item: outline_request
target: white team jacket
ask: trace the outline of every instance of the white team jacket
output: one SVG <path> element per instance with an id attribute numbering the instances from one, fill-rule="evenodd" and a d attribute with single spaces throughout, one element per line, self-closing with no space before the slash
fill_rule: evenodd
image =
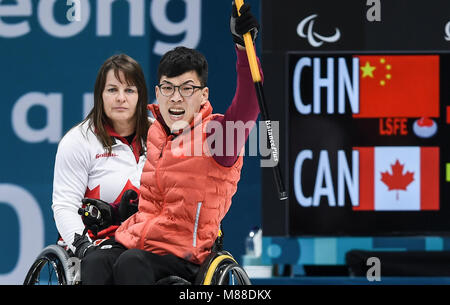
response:
<path id="1" fill-rule="evenodd" d="M 81 200 L 86 197 L 100 199 L 109 203 L 119 202 L 124 190 L 131 188 L 138 191 L 140 184 L 140 179 L 146 156 L 135 156 L 130 146 L 115 136 L 115 143 L 112 147 L 112 154 L 107 154 L 104 147 L 99 141 L 93 131 L 88 128 L 88 123 L 79 124 L 69 131 L 61 140 L 58 146 L 55 162 L 54 173 L 52 207 L 57 229 L 63 239 L 73 251 L 72 243 L 75 233 L 81 234 L 85 226 L 77 210 L 82 206 Z"/>

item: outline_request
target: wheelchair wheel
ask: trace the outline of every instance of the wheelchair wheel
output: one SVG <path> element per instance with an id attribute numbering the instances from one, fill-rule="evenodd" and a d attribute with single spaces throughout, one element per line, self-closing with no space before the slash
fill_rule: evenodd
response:
<path id="1" fill-rule="evenodd" d="M 251 282 L 246 272 L 235 260 L 228 252 L 222 251 L 215 256 L 211 261 L 206 272 L 206 274 L 202 282 L 203 285 L 251 285 Z"/>
<path id="2" fill-rule="evenodd" d="M 69 254 L 61 247 L 57 245 L 50 245 L 41 252 L 29 270 L 24 281 L 24 285 L 70 285 L 74 284 L 74 270 L 69 270 L 74 267 L 75 260 L 69 256 Z"/>

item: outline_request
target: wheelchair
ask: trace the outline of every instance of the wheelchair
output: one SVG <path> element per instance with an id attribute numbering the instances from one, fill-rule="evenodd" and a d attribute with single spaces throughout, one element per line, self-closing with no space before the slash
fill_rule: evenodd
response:
<path id="1" fill-rule="evenodd" d="M 170 276 L 159 280 L 155 285 L 251 285 L 251 282 L 245 270 L 237 262 L 229 252 L 223 250 L 223 234 L 221 229 L 219 235 L 214 244 L 209 255 L 200 267 L 199 271 L 194 282 L 192 283 L 178 276 Z M 80 259 L 74 256 L 70 250 L 66 251 L 63 243 L 58 243 L 55 245 L 49 245 L 40 253 L 27 273 L 23 285 L 77 285 L 81 284 L 80 268 Z"/>
<path id="2" fill-rule="evenodd" d="M 76 257 L 70 252 L 66 251 L 64 246 L 58 244 L 50 245 L 44 248 L 32 265 L 27 274 L 24 281 L 23 285 L 71 285 L 80 284 L 80 259 Z"/>

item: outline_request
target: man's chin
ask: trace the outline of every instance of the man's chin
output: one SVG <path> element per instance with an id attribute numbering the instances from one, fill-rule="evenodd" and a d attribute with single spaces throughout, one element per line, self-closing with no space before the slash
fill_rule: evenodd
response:
<path id="1" fill-rule="evenodd" d="M 172 118 L 172 116 L 168 114 L 164 115 L 163 116 L 164 121 L 171 131 L 172 132 L 177 132 L 181 130 L 181 129 L 185 129 L 188 128 L 191 122 L 194 118 L 192 118 L 189 120 L 187 120 L 187 116 L 185 115 L 181 118 L 180 119 L 176 119 Z"/>
<path id="2" fill-rule="evenodd" d="M 177 132 L 182 129 L 184 129 L 189 126 L 189 123 L 187 121 L 183 120 L 178 120 L 173 122 L 172 123 L 170 127 L 170 128 L 172 132 Z"/>

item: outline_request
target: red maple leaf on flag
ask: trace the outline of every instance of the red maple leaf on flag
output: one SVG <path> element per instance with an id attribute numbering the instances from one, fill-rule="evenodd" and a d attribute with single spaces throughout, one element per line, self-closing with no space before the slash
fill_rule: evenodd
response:
<path id="1" fill-rule="evenodd" d="M 398 158 L 395 163 L 396 164 L 391 165 L 392 171 L 392 175 L 387 171 L 381 173 L 381 181 L 388 186 L 388 191 L 397 190 L 396 200 L 399 200 L 399 195 L 398 190 L 406 190 L 407 186 L 414 180 L 414 173 L 408 171 L 403 175 L 404 165 L 400 164 Z"/>

